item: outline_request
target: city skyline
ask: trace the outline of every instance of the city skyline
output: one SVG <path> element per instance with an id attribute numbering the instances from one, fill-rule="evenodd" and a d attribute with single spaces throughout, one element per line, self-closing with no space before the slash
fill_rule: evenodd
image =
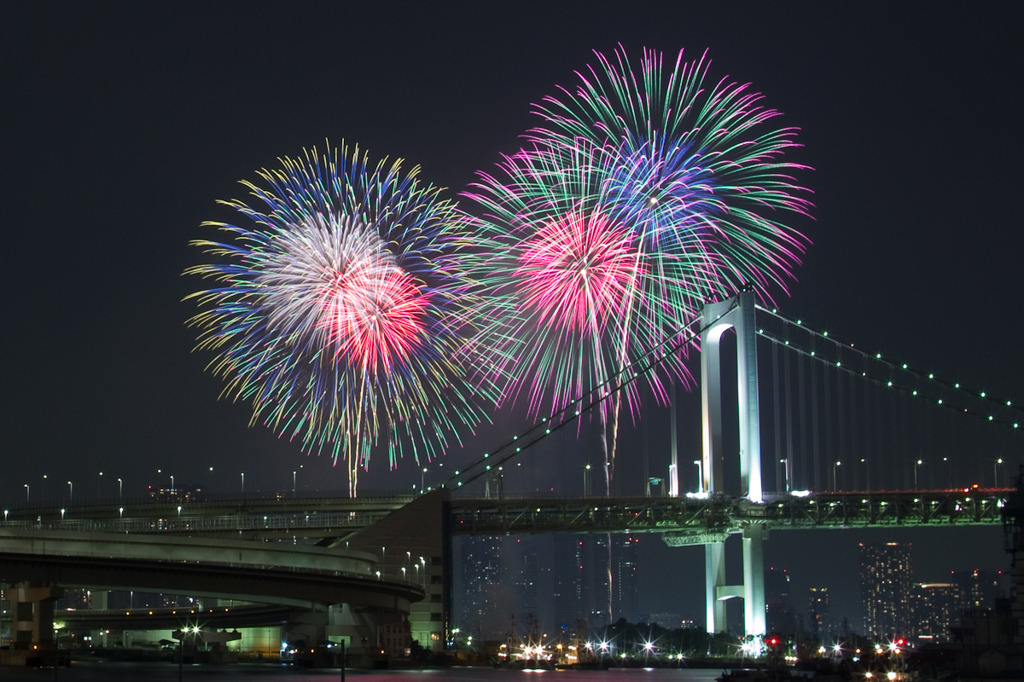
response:
<path id="1" fill-rule="evenodd" d="M 460 536 L 454 546 L 456 568 L 453 623 L 460 631 L 490 640 L 502 640 L 511 631 L 522 637 L 531 631 L 531 619 L 536 619 L 540 633 L 552 636 L 564 628 L 574 632 L 581 623 L 593 631 L 622 618 L 632 623 L 656 623 L 668 630 L 681 627 L 682 622 L 703 629 L 703 555 L 702 547 L 666 548 L 656 534 L 612 535 L 617 551 L 613 554 L 612 569 L 616 575 L 611 622 L 601 612 L 607 599 L 607 536 L 552 534 L 540 536 Z M 923 585 L 935 593 L 938 586 L 955 584 L 955 596 L 946 595 L 945 609 L 958 620 L 961 608 L 993 608 L 996 597 L 1008 598 L 1009 557 L 999 545 L 997 554 L 990 547 L 975 547 L 978 552 L 968 557 L 951 557 L 942 566 L 919 561 L 936 551 L 932 544 L 947 545 L 952 539 L 966 537 L 972 529 L 938 530 L 910 542 L 908 530 L 827 531 L 841 536 L 838 552 L 829 552 L 826 571 L 788 568 L 801 565 L 791 555 L 792 549 L 775 547 L 772 540 L 765 544 L 769 626 L 779 625 L 778 612 L 773 620 L 774 576 L 786 573 L 789 606 L 798 632 L 813 632 L 808 604 L 816 589 L 827 593 L 827 626 L 819 635 L 824 640 L 842 639 L 845 632 L 878 638 L 896 633 L 915 638 L 931 626 L 927 639 L 934 636 L 935 623 L 926 627 L 920 621 L 921 614 L 930 612 L 922 605 Z M 900 577 L 898 604 L 871 590 L 872 579 L 865 574 L 865 548 L 899 548 L 902 564 L 890 567 L 883 555 L 874 565 L 876 569 Z M 668 582 L 662 576 L 651 582 L 652 566 L 669 562 L 680 571 Z M 1000 590 L 964 582 L 966 576 L 976 573 L 1002 581 Z M 738 599 L 730 610 L 730 629 L 742 630 L 742 610 Z M 636 562 L 636 572 L 624 581 L 620 569 L 625 563 Z M 622 542 L 635 542 L 635 555 L 622 555 Z M 776 532 L 771 537 L 792 536 L 797 543 L 804 531 Z M 886 609 L 883 615 L 863 610 L 872 605 Z M 985 534 L 1001 539 L 1002 529 Z M 623 590 L 635 590 L 634 597 L 623 597 Z M 811 538 L 826 531 L 806 531 Z M 793 634 L 784 627 L 777 629 L 785 634 Z M 809 538 L 804 548 L 815 545 Z"/>

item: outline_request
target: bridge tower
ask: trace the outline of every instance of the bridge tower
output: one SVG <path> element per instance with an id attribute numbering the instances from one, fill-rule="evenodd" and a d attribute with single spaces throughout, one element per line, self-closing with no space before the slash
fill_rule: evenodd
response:
<path id="1" fill-rule="evenodd" d="M 762 488 L 756 346 L 755 302 L 752 290 L 744 290 L 734 299 L 705 305 L 702 315 L 701 354 L 701 376 L 703 464 L 701 489 L 711 494 L 725 492 L 722 415 L 721 340 L 723 333 L 730 328 L 735 329 L 737 353 L 737 400 L 738 406 L 740 483 L 742 495 L 756 504 L 763 501 Z M 763 635 L 766 630 L 763 547 L 766 531 L 762 525 L 751 525 L 742 531 L 743 585 L 727 586 L 725 576 L 725 540 L 705 543 L 707 630 L 712 633 L 726 630 L 725 599 L 742 596 L 744 603 L 745 629 L 747 635 Z"/>

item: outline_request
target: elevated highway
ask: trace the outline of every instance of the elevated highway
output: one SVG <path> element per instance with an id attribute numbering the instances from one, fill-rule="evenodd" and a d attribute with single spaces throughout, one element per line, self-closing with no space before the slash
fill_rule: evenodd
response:
<path id="1" fill-rule="evenodd" d="M 853 492 L 820 492 L 801 494 L 766 494 L 763 503 L 751 502 L 742 496 L 725 494 L 645 497 L 551 497 L 451 498 L 448 508 L 451 533 L 487 535 L 517 533 L 663 533 L 667 539 L 693 537 L 697 543 L 704 535 L 738 532 L 751 523 L 765 524 L 772 530 L 819 528 L 867 528 L 901 526 L 948 526 L 1001 524 L 1003 506 L 1013 488 Z M 117 508 L 106 504 L 67 509 L 31 509 L 11 511 L 1 528 L 64 531 L 73 534 L 100 532 L 133 537 L 151 535 L 218 538 L 214 546 L 225 546 L 225 540 L 242 541 L 241 547 L 252 549 L 254 540 L 283 539 L 341 545 L 353 535 L 417 499 L 414 495 L 380 498 L 318 498 L 212 501 L 179 505 L 146 503 Z"/>
<path id="2" fill-rule="evenodd" d="M 407 611 L 410 603 L 423 598 L 423 588 L 414 582 L 385 579 L 376 573 L 377 556 L 343 549 L 215 538 L 114 534 L 60 530 L 0 528 L 0 574 L 10 581 L 29 581 L 50 584 L 74 585 L 90 589 L 143 590 L 225 598 L 262 603 L 305 607 L 343 603 L 355 606 Z"/>

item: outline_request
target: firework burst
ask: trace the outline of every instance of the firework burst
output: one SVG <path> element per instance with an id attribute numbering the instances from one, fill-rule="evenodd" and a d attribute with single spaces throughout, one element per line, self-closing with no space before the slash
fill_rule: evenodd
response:
<path id="1" fill-rule="evenodd" d="M 685 295 L 696 301 L 710 301 L 751 285 L 765 302 L 771 301 L 775 290 L 785 291 L 809 241 L 782 219 L 787 216 L 809 214 L 808 190 L 794 178 L 808 167 L 786 159 L 784 154 L 798 147 L 796 128 L 772 126 L 781 113 L 762 104 L 765 97 L 748 86 L 723 79 L 713 83 L 707 76 L 711 62 L 706 53 L 694 61 L 684 61 L 683 51 L 667 66 L 660 51 L 645 50 L 638 66 L 631 62 L 621 45 L 611 57 L 595 52 L 597 64 L 577 73 L 578 83 L 544 99 L 533 111 L 545 122 L 527 135 L 535 144 L 545 147 L 576 147 L 582 139 L 613 159 L 605 161 L 614 172 L 616 211 L 654 251 L 677 252 L 697 246 L 691 257 L 705 256 L 704 265 L 689 284 Z"/>
<path id="2" fill-rule="evenodd" d="M 490 303 L 495 308 L 483 333 L 490 358 L 485 365 L 495 380 L 507 382 L 506 399 L 513 401 L 525 393 L 532 416 L 549 415 L 592 392 L 606 390 L 624 368 L 667 341 L 693 312 L 677 293 L 701 263 L 686 262 L 685 256 L 651 253 L 621 211 L 621 183 L 608 163 L 613 158 L 581 140 L 575 147 L 537 148 L 505 158 L 499 165 L 499 175 L 482 174 L 466 195 L 484 209 L 477 228 L 492 257 L 481 265 Z M 666 380 L 689 378 L 681 357 L 672 357 L 648 377 L 655 392 L 663 393 Z M 638 406 L 638 386 L 631 382 L 624 388 L 630 405 Z"/>
<path id="3" fill-rule="evenodd" d="M 385 449 L 392 468 L 407 453 L 418 462 L 438 455 L 461 430 L 483 418 L 474 397 L 488 397 L 487 382 L 471 387 L 465 379 L 473 360 L 468 340 L 477 303 L 463 269 L 475 258 L 469 250 L 464 218 L 436 187 L 419 181 L 417 167 L 404 173 L 401 161 L 371 163 L 368 154 L 342 147 L 322 154 L 307 149 L 300 159 L 281 158 L 281 169 L 259 171 L 257 182 L 243 182 L 254 200 L 220 202 L 242 215 L 245 226 L 216 222 L 203 223 L 231 235 L 229 241 L 192 241 L 213 260 L 185 271 L 216 284 L 189 296 L 201 310 L 188 323 L 199 330 L 197 349 L 215 353 L 209 369 L 225 381 L 224 397 L 252 402 L 254 422 L 263 422 L 281 436 L 300 439 L 307 452 L 327 452 L 347 465 L 350 494 L 355 495 L 359 469 L 366 469 L 375 448 Z"/>

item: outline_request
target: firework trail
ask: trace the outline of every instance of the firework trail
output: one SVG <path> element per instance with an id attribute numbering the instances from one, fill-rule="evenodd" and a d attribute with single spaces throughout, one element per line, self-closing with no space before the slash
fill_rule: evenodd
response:
<path id="1" fill-rule="evenodd" d="M 252 402 L 252 423 L 261 422 L 283 437 L 299 439 L 307 452 L 326 452 L 346 463 L 350 495 L 355 496 L 359 470 L 367 468 L 373 451 L 385 448 L 391 468 L 405 455 L 430 460 L 484 416 L 475 399 L 491 395 L 487 383 L 468 384 L 467 367 L 472 366 L 472 316 L 479 307 L 463 269 L 472 259 L 463 218 L 453 203 L 439 197 L 440 189 L 420 181 L 418 168 L 403 172 L 401 160 L 371 164 L 368 154 L 342 146 L 319 155 L 314 147 L 297 159 L 283 158 L 279 169 L 259 171 L 257 182 L 242 181 L 253 199 L 219 202 L 240 214 L 246 226 L 217 222 L 203 223 L 227 233 L 227 241 L 193 240 L 212 261 L 185 270 L 214 284 L 189 296 L 201 309 L 188 323 L 198 329 L 197 349 L 215 353 L 208 369 L 226 382 L 222 397 Z"/>

